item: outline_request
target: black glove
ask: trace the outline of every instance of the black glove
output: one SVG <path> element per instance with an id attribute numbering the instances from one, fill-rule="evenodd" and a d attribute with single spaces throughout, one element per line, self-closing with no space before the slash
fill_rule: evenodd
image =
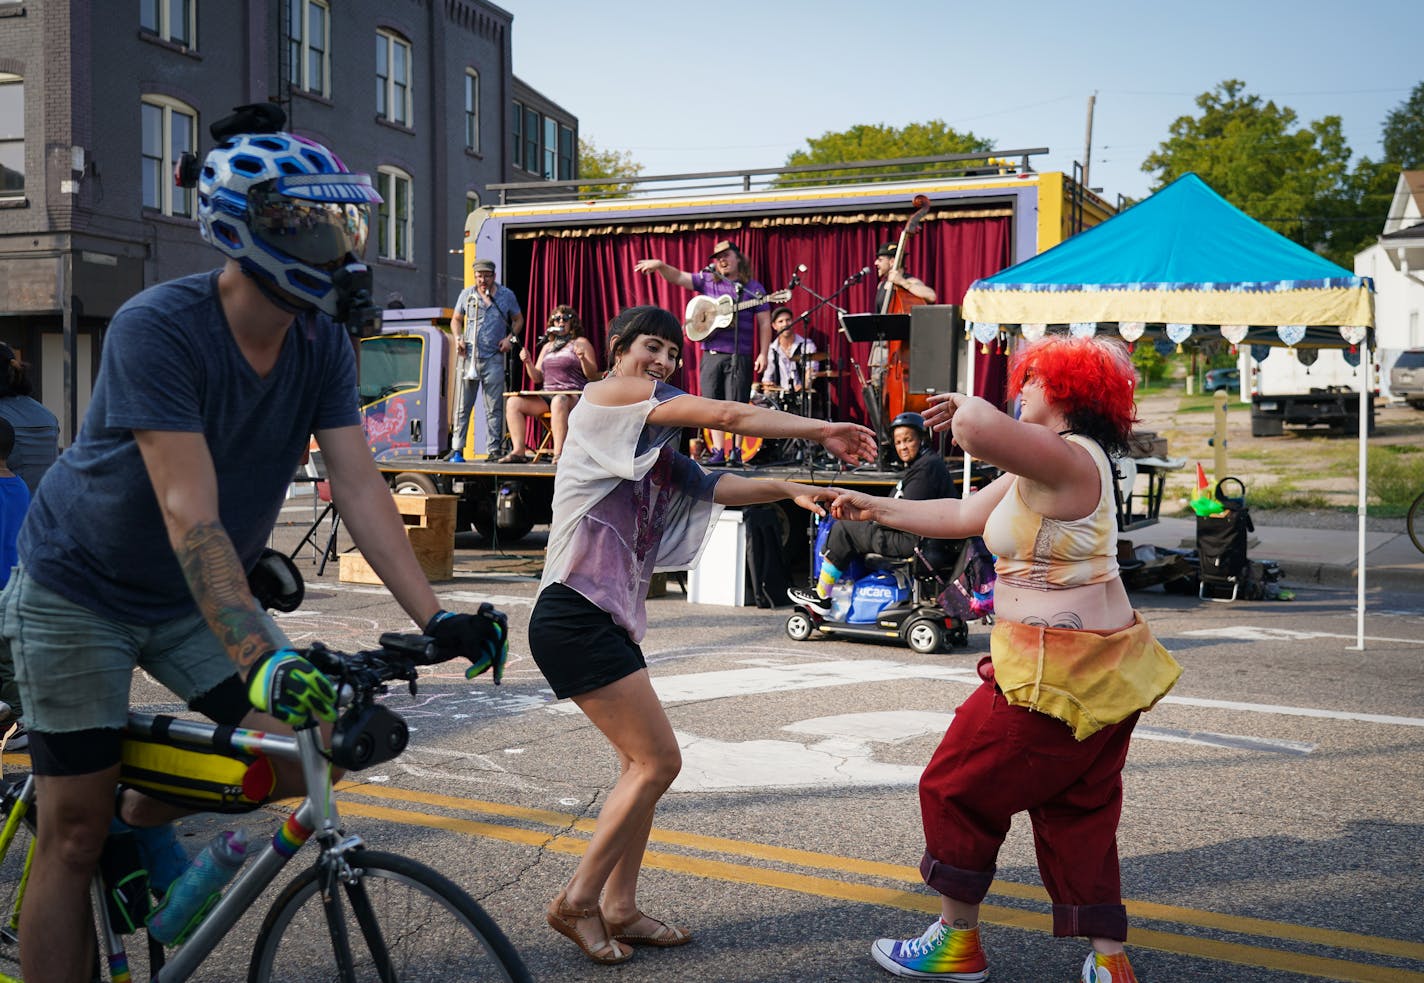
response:
<path id="1" fill-rule="evenodd" d="M 443 610 L 436 613 L 422 631 L 434 641 L 436 654 L 444 661 L 460 657 L 468 658 L 471 663 L 465 674 L 467 679 L 473 679 L 487 670 L 493 669 L 494 685 L 501 685 L 508 654 L 507 616 L 487 602 L 483 602 L 475 614 L 458 614 Z"/>

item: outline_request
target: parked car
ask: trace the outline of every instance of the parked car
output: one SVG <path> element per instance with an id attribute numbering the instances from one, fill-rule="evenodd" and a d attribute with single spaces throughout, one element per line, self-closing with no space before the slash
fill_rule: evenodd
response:
<path id="1" fill-rule="evenodd" d="M 1204 386 L 1204 392 L 1213 393 L 1219 390 L 1230 390 L 1239 389 L 1239 369 L 1234 367 L 1228 368 L 1219 368 L 1208 370 L 1205 375 Z"/>
<path id="2" fill-rule="evenodd" d="M 1405 350 L 1393 364 L 1390 373 L 1390 389 L 1393 395 L 1402 398 L 1412 407 L 1424 410 L 1424 347 Z"/>

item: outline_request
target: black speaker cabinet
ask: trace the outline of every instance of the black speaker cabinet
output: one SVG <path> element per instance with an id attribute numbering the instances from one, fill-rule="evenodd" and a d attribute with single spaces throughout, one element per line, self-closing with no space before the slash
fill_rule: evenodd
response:
<path id="1" fill-rule="evenodd" d="M 911 308 L 908 378 L 908 388 L 911 393 L 944 392 L 959 388 L 961 355 L 964 344 L 963 325 L 956 305 L 922 305 Z"/>

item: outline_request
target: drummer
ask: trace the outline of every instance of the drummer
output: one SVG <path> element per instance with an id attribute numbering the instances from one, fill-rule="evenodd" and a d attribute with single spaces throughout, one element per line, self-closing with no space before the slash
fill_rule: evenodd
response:
<path id="1" fill-rule="evenodd" d="M 759 384 L 760 388 L 773 387 L 783 393 L 795 393 L 804 390 L 807 378 L 812 378 L 818 362 L 809 358 L 817 352 L 816 344 L 797 330 L 797 323 L 791 310 L 784 306 L 778 306 L 771 313 L 773 339 L 767 349 L 765 370 Z"/>

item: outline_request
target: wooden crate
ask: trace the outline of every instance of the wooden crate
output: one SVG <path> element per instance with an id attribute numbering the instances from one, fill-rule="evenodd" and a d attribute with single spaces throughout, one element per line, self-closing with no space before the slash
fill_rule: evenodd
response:
<path id="1" fill-rule="evenodd" d="M 447 580 L 453 577 L 454 537 L 458 496 L 446 495 L 431 496 L 399 494 L 392 496 L 405 524 L 406 532 L 421 568 L 428 579 L 434 581 Z M 340 555 L 338 579 L 343 582 L 366 584 L 382 584 L 379 578 L 360 552 L 354 551 Z"/>

